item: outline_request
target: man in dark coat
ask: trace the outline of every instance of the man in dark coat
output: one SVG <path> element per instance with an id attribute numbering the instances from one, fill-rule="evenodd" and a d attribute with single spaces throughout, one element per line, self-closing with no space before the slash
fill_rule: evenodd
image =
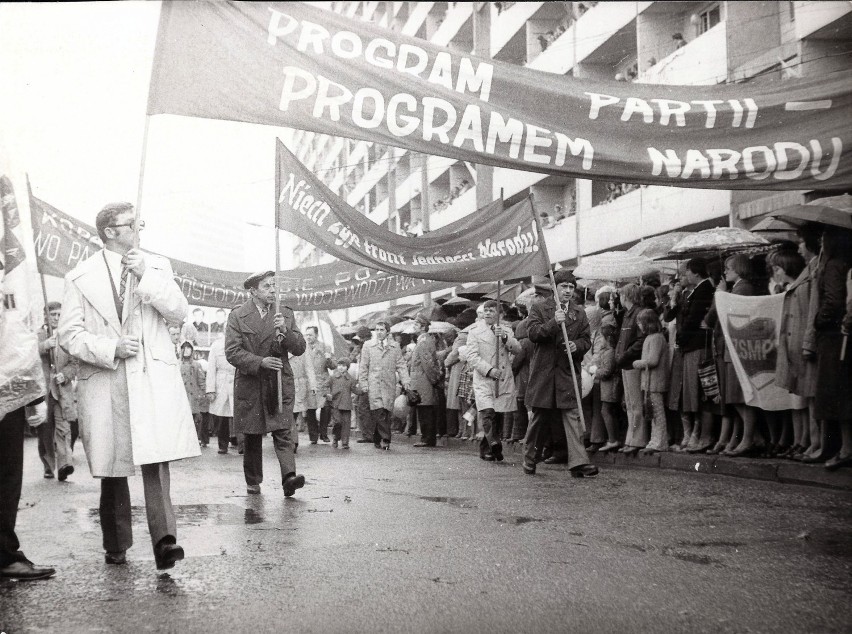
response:
<path id="1" fill-rule="evenodd" d="M 270 432 L 281 470 L 282 482 L 285 496 L 289 497 L 305 484 L 304 476 L 296 474 L 294 447 L 294 419 L 292 410 L 295 394 L 293 374 L 288 359 L 288 353 L 299 356 L 305 352 L 306 344 L 290 309 L 282 306 L 282 312 L 273 315 L 271 311 L 276 291 L 273 271 L 251 275 L 243 284 L 251 292 L 251 299 L 230 313 L 225 336 L 225 353 L 227 361 L 236 367 L 234 386 L 234 423 L 236 431 L 244 434 L 244 470 L 248 494 L 259 494 L 262 480 L 262 436 Z M 277 375 L 279 370 L 281 374 L 283 409 L 278 410 Z"/>
<path id="2" fill-rule="evenodd" d="M 556 420 L 557 416 L 549 416 L 552 410 L 558 410 L 567 439 L 569 469 L 573 477 L 594 477 L 599 470 L 590 463 L 582 439 L 584 431 L 579 415 L 579 406 L 569 364 L 573 363 L 576 377 L 580 377 L 582 358 L 591 346 L 590 326 L 583 307 L 574 304 L 572 297 L 576 285 L 572 272 L 563 269 L 554 273 L 559 303 L 551 296 L 530 308 L 529 325 L 529 338 L 535 344 L 529 370 L 529 379 L 525 395 L 525 404 L 533 410 L 525 441 L 523 468 L 526 474 L 534 475 L 536 443 L 540 429 L 550 420 Z M 568 349 L 566 351 L 560 324 L 565 324 L 568 336 Z"/>

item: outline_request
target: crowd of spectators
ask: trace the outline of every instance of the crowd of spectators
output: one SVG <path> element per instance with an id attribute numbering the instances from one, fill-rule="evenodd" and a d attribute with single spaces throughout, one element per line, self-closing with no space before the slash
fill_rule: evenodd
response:
<path id="1" fill-rule="evenodd" d="M 798 231 L 798 243 L 783 243 L 768 254 L 736 254 L 726 258 L 691 259 L 667 282 L 655 274 L 623 287 L 603 286 L 593 294 L 576 285 L 574 303 L 585 308 L 591 345 L 583 357 L 585 430 L 584 441 L 589 453 L 618 451 L 627 454 L 669 451 L 787 459 L 810 463 L 823 463 L 830 469 L 852 465 L 852 378 L 848 351 L 843 360 L 839 354 L 852 323 L 850 265 L 852 242 L 849 231 L 809 223 Z M 549 296 L 545 283 L 529 305 L 518 303 L 502 314 L 502 324 L 511 326 L 504 353 L 515 380 L 509 397 L 483 421 L 483 405 L 477 402 L 474 377 L 478 359 L 467 340 L 483 320 L 483 305 L 446 319 L 456 327 L 445 334 L 429 333 L 429 317 L 418 317 L 422 327 L 415 336 L 395 335 L 411 376 L 411 385 L 398 384 L 396 393 L 404 396 L 416 388 L 422 400 L 416 407 L 393 410 L 391 426 L 397 433 L 416 434 L 419 426 L 423 446 L 441 445 L 446 437 L 481 440 L 487 433 L 497 433 L 504 444 L 524 441 L 530 420 L 527 399 L 529 365 L 537 346 L 530 338 L 528 312 Z M 784 294 L 784 310 L 780 331 L 775 382 L 795 396 L 793 408 L 785 411 L 763 411 L 747 403 L 724 339 L 713 298 L 717 289 L 740 295 Z M 527 444 L 535 443 L 536 457 L 550 463 L 567 462 L 566 439 L 557 424 L 542 436 L 526 439 Z M 371 333 L 366 327 L 359 337 L 368 341 Z M 351 358 L 357 362 L 360 353 L 356 345 Z M 500 372 L 486 376 L 503 380 Z"/>

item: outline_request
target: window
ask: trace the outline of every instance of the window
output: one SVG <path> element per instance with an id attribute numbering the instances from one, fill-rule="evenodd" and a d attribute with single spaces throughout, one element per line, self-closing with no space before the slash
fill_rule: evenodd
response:
<path id="1" fill-rule="evenodd" d="M 721 20 L 721 9 L 719 5 L 715 5 L 705 10 L 699 14 L 698 25 L 698 36 L 706 32 L 718 24 Z"/>

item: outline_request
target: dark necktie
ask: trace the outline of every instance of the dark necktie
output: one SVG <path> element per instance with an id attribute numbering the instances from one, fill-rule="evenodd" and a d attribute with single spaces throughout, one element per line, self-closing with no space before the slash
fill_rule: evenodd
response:
<path id="1" fill-rule="evenodd" d="M 123 309 L 125 301 L 127 285 L 130 271 L 127 267 L 122 267 L 122 271 L 120 280 L 119 295 L 119 304 L 118 309 L 119 315 L 119 319 L 122 319 L 123 315 Z"/>

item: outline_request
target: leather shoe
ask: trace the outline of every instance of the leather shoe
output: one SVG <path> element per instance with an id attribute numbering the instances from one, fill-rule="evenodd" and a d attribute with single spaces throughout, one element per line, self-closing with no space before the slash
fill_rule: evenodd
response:
<path id="1" fill-rule="evenodd" d="M 184 551 L 182 547 L 176 544 L 166 543 L 160 541 L 154 549 L 156 567 L 160 570 L 169 569 L 174 567 L 175 562 L 184 559 Z"/>
<path id="2" fill-rule="evenodd" d="M 844 457 L 839 454 L 826 461 L 824 466 L 826 470 L 831 471 L 837 470 L 842 467 L 852 466 L 852 455 L 846 456 Z"/>
<path id="3" fill-rule="evenodd" d="M 320 439 L 323 442 L 329 443 L 331 441 L 328 436 L 321 436 Z"/>
<path id="4" fill-rule="evenodd" d="M 413 447 L 424 448 L 424 447 L 429 448 L 433 448 L 437 445 L 433 444 L 426 443 L 418 442 L 420 443 L 415 443 L 412 445 Z"/>
<path id="5" fill-rule="evenodd" d="M 568 460 L 567 457 L 550 456 L 542 462 L 546 464 L 567 464 Z"/>
<path id="6" fill-rule="evenodd" d="M 65 465 L 58 470 L 58 481 L 65 481 L 69 475 L 74 474 L 74 467 L 71 465 Z"/>
<path id="7" fill-rule="evenodd" d="M 522 466 L 525 474 L 530 475 L 535 475 L 536 471 L 536 469 L 535 465 L 531 465 L 531 466 L 525 463 L 524 462 Z"/>
<path id="8" fill-rule="evenodd" d="M 24 581 L 36 580 L 49 578 L 55 574 L 55 569 L 47 567 L 36 567 L 31 561 L 26 560 L 22 561 L 15 561 L 6 566 L 0 568 L 0 578 L 6 578 Z"/>
<path id="9" fill-rule="evenodd" d="M 253 495 L 260 494 L 261 490 L 260 485 L 247 485 L 247 493 Z"/>
<path id="10" fill-rule="evenodd" d="M 504 458 L 501 443 L 496 443 L 491 446 L 491 453 L 496 461 L 503 461 Z"/>
<path id="11" fill-rule="evenodd" d="M 600 470 L 595 466 L 590 464 L 586 464 L 570 469 L 571 476 L 577 478 L 582 478 L 584 477 L 589 478 L 597 476 Z"/>
<path id="12" fill-rule="evenodd" d="M 54 477 L 54 475 L 52 471 L 50 470 L 45 470 L 44 473 L 44 478 L 47 479 L 53 479 Z"/>
<path id="13" fill-rule="evenodd" d="M 122 565 L 126 564 L 126 555 L 125 551 L 120 551 L 118 552 L 106 552 L 104 556 L 105 563 L 113 565 Z"/>
<path id="14" fill-rule="evenodd" d="M 305 477 L 302 475 L 291 474 L 283 481 L 283 488 L 285 497 L 291 497 L 295 494 L 296 490 L 302 488 L 305 483 Z"/>

